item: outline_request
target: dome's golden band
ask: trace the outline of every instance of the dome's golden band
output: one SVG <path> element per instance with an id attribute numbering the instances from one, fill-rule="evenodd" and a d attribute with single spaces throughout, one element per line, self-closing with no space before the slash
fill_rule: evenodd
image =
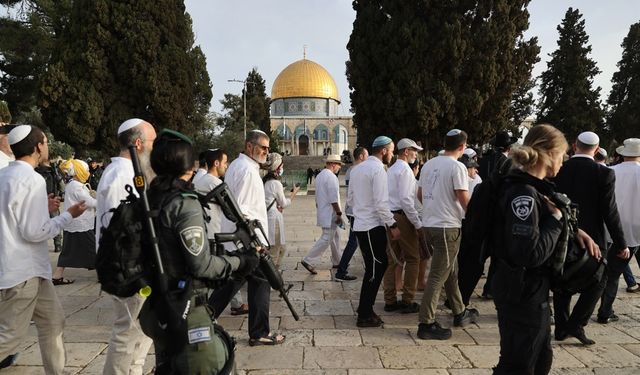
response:
<path id="1" fill-rule="evenodd" d="M 284 98 L 299 97 L 330 98 L 339 102 L 338 90 L 335 81 L 327 71 L 320 65 L 312 61 L 306 59 L 302 59 L 291 64 L 284 69 L 278 76 L 274 82 L 272 89 L 271 100 Z"/>

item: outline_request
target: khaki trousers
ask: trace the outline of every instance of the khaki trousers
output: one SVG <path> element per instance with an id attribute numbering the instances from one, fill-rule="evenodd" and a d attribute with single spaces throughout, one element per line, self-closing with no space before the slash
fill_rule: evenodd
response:
<path id="1" fill-rule="evenodd" d="M 395 219 L 401 234 L 400 238 L 395 241 L 391 241 L 391 249 L 387 249 L 388 266 L 383 279 L 383 286 L 385 303 L 389 305 L 396 303 L 396 293 L 395 272 L 396 266 L 401 265 L 404 260 L 404 279 L 402 291 L 402 301 L 408 304 L 413 302 L 416 292 L 419 269 L 420 258 L 418 236 L 415 228 L 405 215 L 401 213 L 394 213 L 394 219 Z M 397 258 L 400 263 L 395 262 Z M 393 250 L 394 254 L 389 253 Z"/>
<path id="2" fill-rule="evenodd" d="M 104 375 L 141 375 L 147 354 L 153 341 L 143 333 L 138 320 L 138 316 L 145 299 L 137 294 L 132 296 L 125 298 L 119 298 L 113 297 L 113 303 L 115 318 L 106 358 L 105 365 L 103 372 Z"/>
<path id="3" fill-rule="evenodd" d="M 63 310 L 51 280 L 34 277 L 12 288 L 0 290 L 0 361 L 9 355 L 17 353 L 23 338 L 27 333 L 31 319 L 35 322 L 45 374 L 63 374 L 65 362 L 65 352 L 63 340 L 63 332 L 65 319 Z"/>
<path id="4" fill-rule="evenodd" d="M 430 228 L 423 228 L 427 242 L 433 245 L 433 255 L 430 269 L 419 313 L 419 319 L 420 323 L 430 324 L 435 322 L 435 313 L 439 299 L 441 290 L 444 285 L 446 295 L 452 307 L 453 314 L 457 315 L 464 312 L 465 307 L 463 303 L 459 289 L 457 273 L 458 273 L 457 256 L 459 250 L 461 235 L 461 228 Z"/>

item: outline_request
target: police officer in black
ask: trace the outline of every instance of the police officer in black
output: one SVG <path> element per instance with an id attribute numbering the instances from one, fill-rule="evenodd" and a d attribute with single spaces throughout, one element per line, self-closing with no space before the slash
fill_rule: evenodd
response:
<path id="1" fill-rule="evenodd" d="M 233 349 L 212 322 L 211 311 L 207 305 L 207 292 L 214 282 L 228 278 L 234 271 L 239 276 L 246 275 L 256 267 L 259 261 L 256 253 L 236 253 L 232 256 L 214 256 L 207 239 L 204 211 L 190 181 L 196 161 L 191 140 L 180 133 L 164 129 L 155 140 L 151 157 L 151 166 L 157 175 L 150 185 L 148 194 L 151 208 L 157 211 L 155 223 L 162 260 L 169 283 L 169 306 L 164 306 L 167 301 L 153 292 L 140 314 L 141 325 L 146 333 L 151 335 L 155 345 L 157 374 L 223 374 L 222 368 L 229 369 L 228 362 Z M 168 311 L 170 315 L 175 313 L 186 318 L 186 327 L 177 333 L 164 329 L 163 324 L 158 324 L 158 316 Z"/>
<path id="2" fill-rule="evenodd" d="M 65 184 L 64 180 L 58 169 L 58 162 L 52 164 L 48 161 L 46 161 L 37 166 L 34 170 L 37 172 L 45 179 L 47 194 L 59 200 L 63 200 L 64 196 Z M 61 252 L 62 246 L 62 233 L 53 238 L 54 246 L 54 252 Z M 51 217 L 59 215 L 59 208 L 53 212 L 49 213 Z"/>
<path id="3" fill-rule="evenodd" d="M 545 179 L 555 176 L 561 167 L 568 145 L 562 133 L 551 125 L 537 125 L 532 128 L 525 138 L 523 146 L 513 149 L 511 153 L 514 164 L 518 167 L 509 173 L 502 188 L 499 201 L 500 225 L 495 235 L 497 246 L 495 255 L 497 260 L 496 272 L 491 286 L 497 311 L 501 346 L 499 363 L 494 369 L 494 374 L 548 374 L 551 368 L 552 352 L 550 341 L 550 309 L 549 305 L 550 275 L 547 263 L 555 249 L 563 228 L 562 212 L 548 199 L 554 192 L 554 186 Z M 598 248 L 584 232 L 579 231 L 577 240 L 594 252 Z"/>

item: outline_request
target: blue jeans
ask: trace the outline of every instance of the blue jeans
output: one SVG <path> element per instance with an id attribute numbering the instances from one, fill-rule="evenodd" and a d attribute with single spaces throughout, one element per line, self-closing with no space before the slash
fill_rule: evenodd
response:
<path id="1" fill-rule="evenodd" d="M 347 269 L 352 258 L 358 246 L 357 238 L 353 230 L 354 216 L 346 216 L 349 220 L 350 224 L 350 232 L 349 237 L 336 272 L 336 276 L 344 276 L 348 274 Z"/>
<path id="2" fill-rule="evenodd" d="M 632 287 L 638 284 L 632 272 L 629 264 L 627 264 L 622 273 L 624 279 L 627 285 L 627 287 Z M 640 252 L 636 252 L 635 256 L 639 266 L 640 266 Z"/>

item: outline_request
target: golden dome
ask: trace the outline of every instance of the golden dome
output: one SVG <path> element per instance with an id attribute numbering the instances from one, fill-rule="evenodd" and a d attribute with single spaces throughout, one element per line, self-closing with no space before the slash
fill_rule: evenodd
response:
<path id="1" fill-rule="evenodd" d="M 271 100 L 296 97 L 330 98 L 339 101 L 337 86 L 331 75 L 320 65 L 312 61 L 306 59 L 302 59 L 287 66 L 277 77 L 274 82 L 272 89 Z"/>

